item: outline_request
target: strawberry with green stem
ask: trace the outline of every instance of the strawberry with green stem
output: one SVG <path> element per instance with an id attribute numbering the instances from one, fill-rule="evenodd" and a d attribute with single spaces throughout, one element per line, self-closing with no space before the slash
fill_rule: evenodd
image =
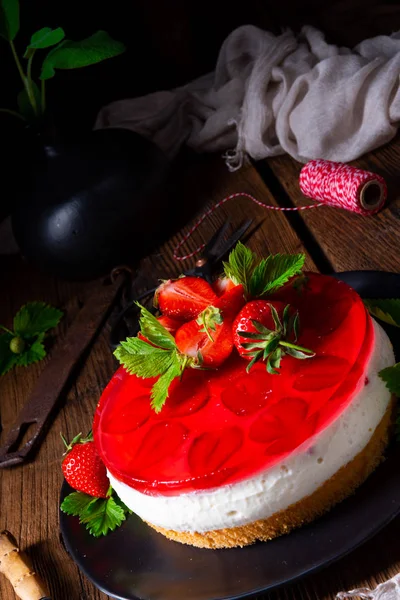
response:
<path id="1" fill-rule="evenodd" d="M 62 471 L 67 482 L 75 491 L 65 497 L 61 505 L 61 510 L 67 514 L 79 517 L 80 522 L 84 524 L 90 533 L 96 537 L 106 534 L 122 524 L 126 517 L 126 513 L 131 512 L 114 493 L 110 485 L 105 466 L 98 455 L 91 431 L 85 439 L 79 433 L 69 445 L 63 436 L 61 436 L 66 447 L 66 453 L 62 463 Z"/>
<path id="2" fill-rule="evenodd" d="M 240 355 L 250 361 L 247 370 L 248 372 L 257 361 L 266 362 L 267 371 L 272 374 L 278 374 L 282 358 L 286 355 L 299 359 L 312 358 L 316 354 L 311 350 L 296 344 L 299 331 L 299 314 L 290 306 L 278 301 L 268 302 L 261 300 L 256 300 L 247 303 L 237 316 L 233 324 L 234 343 Z"/>

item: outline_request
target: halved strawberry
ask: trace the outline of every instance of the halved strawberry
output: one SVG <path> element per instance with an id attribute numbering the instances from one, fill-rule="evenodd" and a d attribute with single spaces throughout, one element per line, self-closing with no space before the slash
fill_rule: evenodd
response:
<path id="1" fill-rule="evenodd" d="M 154 298 L 154 305 L 165 315 L 181 321 L 187 321 L 196 318 L 203 310 L 217 301 L 217 297 L 210 284 L 203 279 L 198 277 L 183 277 L 176 280 L 169 280 L 160 285 L 156 291 Z"/>
<path id="2" fill-rule="evenodd" d="M 231 354 L 233 347 L 232 324 L 232 320 L 225 320 L 215 324 L 207 329 L 207 327 L 202 320 L 193 320 L 181 326 L 176 333 L 175 339 L 178 349 L 184 354 L 195 359 L 199 359 L 199 366 L 204 366 L 216 368 L 222 364 Z"/>
<path id="3" fill-rule="evenodd" d="M 277 374 L 283 356 L 287 354 L 295 358 L 301 359 L 312 358 L 315 354 L 312 350 L 296 345 L 298 335 L 299 323 L 299 314 L 289 305 L 279 301 L 267 302 L 260 299 L 247 303 L 237 316 L 233 324 L 233 333 L 234 343 L 240 355 L 251 361 L 247 370 L 251 368 L 256 361 L 265 361 L 267 370 L 270 374 Z"/>
<path id="4" fill-rule="evenodd" d="M 212 285 L 212 287 L 217 296 L 221 296 L 226 292 L 230 291 L 233 288 L 237 287 L 237 286 L 230 278 L 226 277 L 220 277 L 214 281 Z"/>
<path id="5" fill-rule="evenodd" d="M 160 324 L 170 333 L 171 333 L 173 336 L 182 324 L 182 322 L 176 319 L 174 319 L 165 315 L 160 315 L 157 319 Z"/>
<path id="6" fill-rule="evenodd" d="M 243 285 L 234 285 L 225 291 L 218 299 L 214 306 L 220 309 L 222 314 L 223 318 L 228 319 L 234 319 L 245 304 L 244 290 Z"/>

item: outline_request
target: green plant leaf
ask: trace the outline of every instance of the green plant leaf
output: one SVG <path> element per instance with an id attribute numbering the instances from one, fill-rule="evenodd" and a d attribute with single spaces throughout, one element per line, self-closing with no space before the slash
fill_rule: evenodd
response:
<path id="1" fill-rule="evenodd" d="M 34 50 L 47 48 L 55 45 L 62 41 L 65 36 L 65 31 L 61 28 L 52 29 L 48 27 L 44 27 L 32 35 L 30 42 L 28 46 L 24 55 L 25 58 L 29 58 Z"/>
<path id="2" fill-rule="evenodd" d="M 19 0 L 0 0 L 0 36 L 1 36 L 8 41 L 13 41 L 18 33 L 20 25 L 19 14 Z"/>
<path id="3" fill-rule="evenodd" d="M 29 121 L 33 121 L 37 118 L 34 111 L 29 99 L 27 92 L 24 87 L 19 93 L 17 97 L 17 101 L 19 110 L 22 115 Z M 34 97 L 36 101 L 36 106 L 40 108 L 41 102 L 41 96 L 40 91 L 36 83 L 32 80 L 32 86 Z"/>
<path id="4" fill-rule="evenodd" d="M 168 396 L 169 387 L 172 382 L 175 378 L 180 376 L 182 372 L 181 366 L 178 359 L 176 355 L 173 355 L 175 360 L 172 363 L 168 370 L 164 373 L 159 378 L 152 388 L 151 395 L 152 401 L 151 406 L 157 414 L 160 412 Z"/>
<path id="5" fill-rule="evenodd" d="M 95 537 L 99 537 L 106 534 L 110 531 L 115 530 L 126 519 L 124 510 L 112 497 L 105 499 L 95 499 L 95 501 L 88 504 L 86 508 L 80 513 L 80 522 L 86 525 L 86 529 Z"/>
<path id="6" fill-rule="evenodd" d="M 57 326 L 63 315 L 63 312 L 43 302 L 32 302 L 23 306 L 14 317 L 13 325 L 15 334 L 20 336 L 25 339 L 30 339 L 41 333 L 44 333 L 48 330 Z"/>
<path id="7" fill-rule="evenodd" d="M 171 366 L 175 353 L 177 352 L 155 347 L 145 341 L 138 338 L 132 337 L 121 343 L 114 352 L 114 355 L 130 374 L 134 374 L 143 378 L 155 377 L 165 372 Z"/>
<path id="8" fill-rule="evenodd" d="M 96 500 L 93 496 L 80 492 L 74 492 L 65 497 L 60 507 L 63 512 L 70 515 L 75 516 L 80 516 L 83 511 L 88 508 L 88 506 Z"/>
<path id="9" fill-rule="evenodd" d="M 400 299 L 365 299 L 364 303 L 370 313 L 382 321 L 400 328 Z"/>
<path id="10" fill-rule="evenodd" d="M 398 363 L 393 366 L 388 367 L 380 371 L 379 374 L 380 378 L 385 382 L 386 386 L 392 394 L 400 398 L 400 363 Z"/>
<path id="11" fill-rule="evenodd" d="M 101 30 L 91 36 L 81 41 L 77 42 L 66 40 L 63 41 L 49 52 L 43 62 L 40 79 L 45 80 L 52 78 L 55 74 L 55 69 L 70 69 L 79 68 L 92 65 L 107 59 L 112 58 L 124 52 L 126 48 L 124 44 L 111 38 L 107 32 Z"/>
<path id="12" fill-rule="evenodd" d="M 271 255 L 261 261 L 255 268 L 250 281 L 249 288 L 250 297 L 260 297 L 272 293 L 289 281 L 293 276 L 301 272 L 305 261 L 305 254 L 285 255 L 278 254 Z"/>
<path id="13" fill-rule="evenodd" d="M 17 364 L 18 356 L 11 351 L 10 347 L 10 343 L 14 336 L 8 333 L 4 333 L 0 335 L 0 375 L 3 375 L 8 372 L 11 368 Z"/>
<path id="14" fill-rule="evenodd" d="M 249 283 L 257 261 L 256 255 L 248 248 L 240 242 L 238 242 L 234 249 L 229 253 L 228 261 L 223 263 L 225 275 L 233 281 L 237 285 L 242 284 L 247 293 L 249 290 Z"/>
<path id="15" fill-rule="evenodd" d="M 144 307 L 138 303 L 137 304 L 141 311 L 141 316 L 139 321 L 141 332 L 145 338 L 147 338 L 151 343 L 164 349 L 172 350 L 176 350 L 176 345 L 174 337 L 171 334 L 157 319 L 157 318 Z"/>
<path id="16" fill-rule="evenodd" d="M 38 335 L 37 339 L 34 342 L 29 348 L 22 353 L 17 355 L 17 360 L 15 364 L 19 366 L 27 366 L 33 363 L 37 362 L 41 360 L 46 356 L 46 352 L 45 348 L 43 344 L 44 337 L 44 333 Z"/>

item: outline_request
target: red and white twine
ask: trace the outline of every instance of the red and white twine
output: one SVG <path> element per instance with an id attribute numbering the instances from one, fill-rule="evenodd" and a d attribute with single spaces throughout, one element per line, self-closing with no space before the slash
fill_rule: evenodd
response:
<path id="1" fill-rule="evenodd" d="M 340 163 L 322 160 L 309 161 L 302 169 L 299 180 L 300 188 L 304 195 L 319 202 L 315 204 L 297 207 L 283 207 L 267 205 L 260 201 L 250 194 L 245 192 L 239 192 L 228 195 L 207 210 L 189 230 L 175 248 L 173 254 L 174 258 L 179 262 L 191 258 L 202 251 L 206 244 L 202 243 L 192 252 L 179 256 L 178 252 L 207 217 L 228 201 L 240 197 L 245 197 L 264 209 L 278 211 L 299 211 L 317 208 L 327 205 L 342 208 L 359 214 L 366 215 L 374 214 L 382 208 L 386 200 L 387 190 L 385 180 L 379 175 Z M 379 197 L 368 204 L 368 199 L 363 195 L 366 189 L 373 184 L 379 188 Z"/>

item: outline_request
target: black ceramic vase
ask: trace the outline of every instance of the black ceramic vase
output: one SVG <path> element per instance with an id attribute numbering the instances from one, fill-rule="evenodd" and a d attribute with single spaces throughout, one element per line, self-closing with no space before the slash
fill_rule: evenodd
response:
<path id="1" fill-rule="evenodd" d="M 16 205 L 11 219 L 15 237 L 23 255 L 41 269 L 59 277 L 76 280 L 94 278 L 108 273 L 112 268 L 121 264 L 134 264 L 165 238 L 165 215 L 167 208 L 166 182 L 169 164 L 161 150 L 139 135 L 124 129 L 106 129 L 90 132 L 76 143 L 51 143 L 41 142 L 35 153 L 29 186 Z"/>

